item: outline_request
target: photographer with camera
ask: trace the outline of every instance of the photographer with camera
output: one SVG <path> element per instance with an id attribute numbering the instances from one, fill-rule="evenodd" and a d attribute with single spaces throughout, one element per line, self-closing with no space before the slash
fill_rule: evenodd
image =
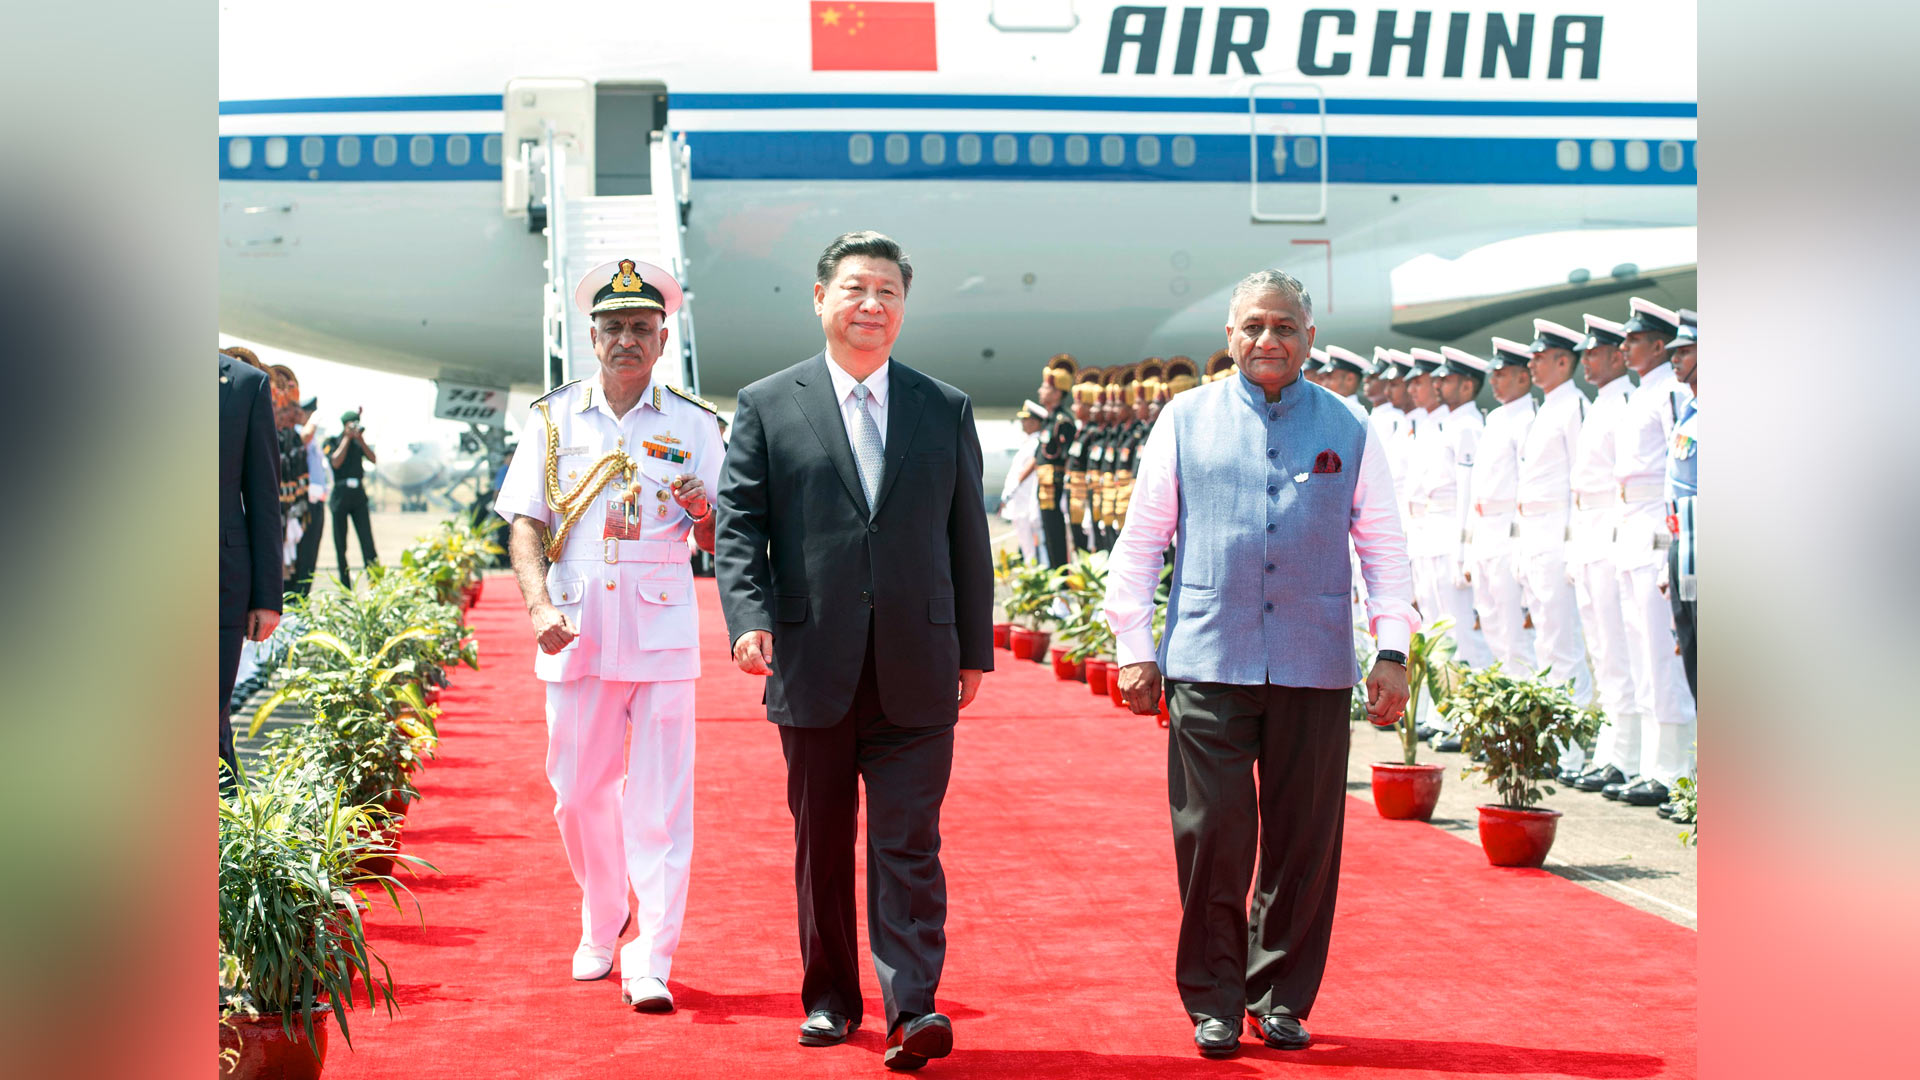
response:
<path id="1" fill-rule="evenodd" d="M 378 561 L 371 526 L 369 505 L 365 490 L 364 463 L 377 463 L 377 457 L 366 441 L 359 410 L 352 410 L 341 415 L 342 433 L 328 439 L 324 445 L 333 471 L 334 485 L 329 500 L 333 521 L 333 538 L 341 583 L 350 590 L 352 583 L 347 556 L 347 530 L 349 519 L 358 537 L 364 566 L 376 565 Z"/>

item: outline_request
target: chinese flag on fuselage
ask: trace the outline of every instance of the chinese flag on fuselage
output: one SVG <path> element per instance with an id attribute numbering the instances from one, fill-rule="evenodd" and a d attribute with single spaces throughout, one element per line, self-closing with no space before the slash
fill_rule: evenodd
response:
<path id="1" fill-rule="evenodd" d="M 866 2 L 862 0 L 811 0 L 810 9 L 813 71 L 937 71 L 935 4 L 931 2 Z"/>

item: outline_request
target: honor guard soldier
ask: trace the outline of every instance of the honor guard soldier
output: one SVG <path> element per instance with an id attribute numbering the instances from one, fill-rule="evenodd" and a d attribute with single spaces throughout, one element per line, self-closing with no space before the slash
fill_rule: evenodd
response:
<path id="1" fill-rule="evenodd" d="M 1136 367 L 1134 380 L 1123 388 L 1126 407 L 1121 452 L 1116 467 L 1117 488 L 1112 527 L 1115 536 L 1123 528 L 1133 489 L 1138 452 L 1144 444 L 1152 425 L 1146 417 L 1153 395 L 1162 382 L 1164 367 L 1157 357 L 1146 361 Z M 1192 361 L 1177 357 L 1190 366 Z"/>
<path id="2" fill-rule="evenodd" d="M 1370 419 L 1384 446 L 1389 446 L 1406 420 L 1406 410 L 1395 400 L 1404 396 L 1404 388 L 1396 387 L 1398 369 L 1385 348 L 1376 346 L 1374 350 L 1374 360 L 1369 379 L 1369 395 L 1374 400 Z"/>
<path id="3" fill-rule="evenodd" d="M 1065 397 L 1073 384 L 1077 366 L 1072 355 L 1063 353 L 1052 357 L 1044 371 L 1038 394 L 1040 404 L 1050 411 L 1035 453 L 1042 535 L 1049 567 L 1058 568 L 1067 565 L 1069 552 L 1065 515 L 1061 509 L 1068 449 L 1075 437 L 1077 425 Z"/>
<path id="4" fill-rule="evenodd" d="M 1690 395 L 1682 408 L 1669 450 L 1667 480 L 1668 520 L 1674 539 L 1669 561 L 1668 591 L 1689 689 L 1697 701 L 1696 650 L 1696 595 L 1697 591 L 1694 510 L 1698 483 L 1697 460 L 1697 313 L 1687 308 L 1676 312 L 1681 322 L 1675 338 L 1669 345 L 1676 378 L 1687 386 Z"/>
<path id="5" fill-rule="evenodd" d="M 1223 349 L 1213 354 L 1208 360 L 1204 377 L 1200 382 L 1211 382 L 1237 374 L 1237 367 L 1227 350 Z"/>
<path id="6" fill-rule="evenodd" d="M 1088 510 L 1090 501 L 1089 459 L 1099 430 L 1096 416 L 1100 401 L 1102 371 L 1096 368 L 1081 368 L 1071 389 L 1076 427 L 1074 439 L 1069 445 L 1065 467 L 1067 480 L 1067 524 L 1075 550 L 1084 552 L 1093 550 Z"/>
<path id="7" fill-rule="evenodd" d="M 1339 346 L 1329 346 L 1326 351 L 1326 361 L 1321 385 L 1337 395 L 1348 408 L 1363 421 L 1369 420 L 1367 411 L 1357 397 L 1362 378 L 1368 373 L 1369 365 L 1360 355 Z"/>
<path id="8" fill-rule="evenodd" d="M 1523 568 L 1514 551 L 1520 446 L 1534 417 L 1528 347 L 1496 336 L 1489 377 L 1498 406 L 1487 415 L 1472 469 L 1472 501 L 1468 518 L 1467 574 L 1490 652 L 1511 674 L 1530 675 L 1538 670 L 1532 643 L 1524 629 Z"/>
<path id="9" fill-rule="evenodd" d="M 1124 487 L 1131 482 L 1131 458 L 1130 445 L 1133 417 L 1131 398 L 1135 366 L 1110 369 L 1108 389 L 1111 431 L 1108 437 L 1102 467 L 1105 483 L 1102 504 L 1102 523 L 1105 549 L 1110 549 L 1119 532 L 1119 516 L 1121 499 Z"/>
<path id="10" fill-rule="evenodd" d="M 1102 370 L 1091 408 L 1094 425 L 1088 448 L 1088 523 L 1089 541 L 1093 550 L 1107 550 L 1104 522 L 1104 508 L 1111 478 L 1111 467 L 1109 463 L 1110 446 L 1114 433 L 1114 411 L 1112 407 L 1110 381 L 1116 369 L 1110 368 Z"/>
<path id="11" fill-rule="evenodd" d="M 713 493 L 724 456 L 714 406 L 668 383 L 656 365 L 669 337 L 665 321 L 680 306 L 682 290 L 665 269 L 624 258 L 591 270 L 575 289 L 575 305 L 590 318 L 597 373 L 563 385 L 537 400 L 493 506 L 511 525 L 511 559 L 537 635 L 536 676 L 546 683 L 547 776 L 556 794 L 555 816 L 573 874 L 582 892 L 580 940 L 571 965 L 574 979 L 595 980 L 610 973 L 617 943 L 630 921 L 638 933 L 620 952 L 623 1001 L 642 1011 L 671 1011 L 674 1002 L 666 984 L 683 922 L 692 847 L 695 681 L 700 674 L 699 621 L 686 545 L 690 532 L 703 550 L 713 550 Z M 639 910 L 628 911 L 630 887 Z"/>
<path id="12" fill-rule="evenodd" d="M 1614 437 L 1614 479 L 1619 507 L 1611 557 L 1619 577 L 1619 593 L 1633 679 L 1635 709 L 1642 723 L 1638 781 L 1607 794 L 1631 805 L 1657 806 L 1667 801 L 1674 781 L 1690 771 L 1695 728 L 1695 705 L 1674 640 L 1671 605 L 1658 586 L 1672 547 L 1665 506 L 1667 460 L 1681 412 L 1691 395 L 1676 379 L 1667 346 L 1680 329 L 1677 313 L 1636 296 L 1630 300 L 1630 317 L 1623 326 L 1625 359 L 1641 378 L 1620 416 Z"/>

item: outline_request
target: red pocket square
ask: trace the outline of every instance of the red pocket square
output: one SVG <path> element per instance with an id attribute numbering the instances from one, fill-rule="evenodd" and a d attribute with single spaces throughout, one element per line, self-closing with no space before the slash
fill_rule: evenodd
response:
<path id="1" fill-rule="evenodd" d="M 1338 473 L 1342 471 L 1342 465 L 1341 460 L 1337 453 L 1329 449 L 1320 452 L 1316 457 L 1312 473 L 1317 474 L 1327 474 Z"/>

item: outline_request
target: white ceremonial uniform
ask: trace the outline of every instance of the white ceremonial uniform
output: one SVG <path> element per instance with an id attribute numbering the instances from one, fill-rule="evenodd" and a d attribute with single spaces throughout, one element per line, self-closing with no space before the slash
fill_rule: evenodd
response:
<path id="1" fill-rule="evenodd" d="M 1469 495 L 1472 455 L 1483 427 L 1477 407 L 1469 403 L 1456 409 L 1442 405 L 1430 412 L 1415 440 L 1415 450 L 1409 464 L 1409 551 L 1414 570 L 1415 589 L 1425 624 L 1445 617 L 1453 619 L 1452 638 L 1456 646 L 1455 658 L 1470 668 L 1481 669 L 1492 661 L 1483 634 L 1475 626 L 1472 589 L 1462 579 L 1463 496 Z"/>
<path id="2" fill-rule="evenodd" d="M 1599 389 L 1577 434 L 1571 470 L 1572 506 L 1567 535 L 1566 564 L 1575 586 L 1580 618 L 1593 666 L 1595 695 L 1607 719 L 1596 740 L 1593 767 L 1613 766 L 1630 777 L 1638 773 L 1640 719 L 1635 709 L 1627 636 L 1622 619 L 1617 574 L 1608 555 L 1618 515 L 1617 485 L 1613 479 L 1615 431 L 1633 386 L 1624 374 Z"/>
<path id="3" fill-rule="evenodd" d="M 1576 585 L 1579 564 L 1569 544 L 1570 522 L 1580 513 L 1573 508 L 1573 478 L 1591 407 L 1571 378 L 1542 396 L 1519 444 L 1515 484 L 1515 548 L 1525 604 L 1534 622 L 1536 663 L 1557 684 L 1572 680 L 1572 697 L 1580 705 L 1593 701 L 1594 683 L 1587 660 L 1592 627 L 1583 635 L 1581 597 Z M 1579 768 L 1585 754 L 1575 746 L 1562 761 L 1563 768 Z"/>
<path id="4" fill-rule="evenodd" d="M 1524 626 L 1521 563 L 1515 558 L 1514 531 L 1520 445 L 1535 414 L 1530 394 L 1495 408 L 1487 417 L 1473 460 L 1471 480 L 1471 504 L 1467 521 L 1467 563 L 1471 571 L 1474 605 L 1479 614 L 1490 653 L 1511 675 L 1528 676 L 1537 671 L 1533 646 Z"/>
<path id="5" fill-rule="evenodd" d="M 1672 539 L 1666 523 L 1665 484 L 1667 459 L 1675 428 L 1690 391 L 1676 380 L 1671 363 L 1663 363 L 1642 377 L 1619 416 L 1614 439 L 1614 471 L 1619 508 L 1610 554 L 1618 578 L 1619 600 L 1631 673 L 1635 712 L 1642 720 L 1640 754 L 1632 772 L 1671 787 L 1677 778 L 1690 773 L 1695 732 L 1695 704 L 1686 682 L 1683 662 L 1677 651 L 1670 602 L 1658 587 Z"/>
<path id="6" fill-rule="evenodd" d="M 1352 601 L 1351 622 L 1357 631 L 1368 625 L 1370 621 L 1366 613 L 1364 576 L 1360 571 L 1358 555 L 1350 543 L 1350 596 Z M 1336 395 L 1362 423 L 1371 426 L 1371 417 L 1365 406 L 1360 403 L 1357 393 L 1348 395 Z"/>
<path id="7" fill-rule="evenodd" d="M 692 522 L 670 493 L 672 477 L 692 473 L 713 499 L 724 455 L 715 415 L 656 380 L 622 418 L 608 409 L 598 376 L 560 388 L 537 402 L 494 505 L 503 518 L 527 517 L 543 523 L 551 535 L 562 519 L 546 503 L 548 415 L 557 435 L 558 485 L 567 492 L 605 455 L 622 449 L 637 463 L 641 490 L 634 513 L 618 479 L 607 485 L 575 526 L 547 574 L 548 597 L 579 631 L 576 639 L 554 656 L 537 650 L 534 673 L 547 684 L 548 776 L 556 794 L 555 816 L 575 879 L 582 889 L 582 945 L 612 946 L 628 917 L 628 888 L 637 899 L 637 937 L 621 950 L 622 978 L 667 978 L 682 926 L 692 848 L 695 680 L 699 676 L 698 617 L 687 545 Z"/>
<path id="8" fill-rule="evenodd" d="M 1029 472 L 1023 480 L 1020 475 L 1034 460 L 1041 433 L 1036 432 L 1026 436 L 1012 460 L 1003 486 L 1001 516 L 1012 524 L 1017 546 L 1026 559 L 1033 561 L 1039 558 L 1040 539 L 1039 504 L 1037 493 L 1038 471 Z"/>

